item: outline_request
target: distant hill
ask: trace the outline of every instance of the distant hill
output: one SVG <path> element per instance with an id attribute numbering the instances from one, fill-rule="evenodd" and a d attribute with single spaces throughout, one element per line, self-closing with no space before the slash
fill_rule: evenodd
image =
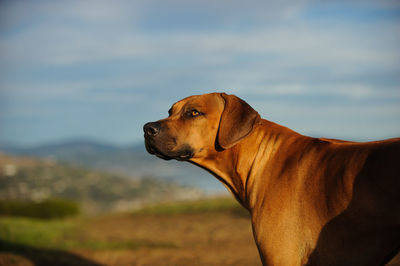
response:
<path id="1" fill-rule="evenodd" d="M 150 177 L 165 180 L 171 180 L 183 185 L 195 186 L 209 193 L 226 193 L 226 190 L 221 183 L 204 170 L 185 162 L 169 161 L 165 161 L 155 157 L 147 153 L 143 143 L 139 143 L 132 145 L 122 147 L 102 142 L 85 139 L 74 139 L 74 140 L 52 143 L 31 147 L 20 147 L 22 146 L 0 144 L 0 151 L 11 154 L 21 156 L 29 156 L 46 158 L 79 166 L 96 169 L 103 170 L 114 173 L 122 174 L 131 177 Z"/>
<path id="2" fill-rule="evenodd" d="M 145 203 L 164 200 L 173 200 L 187 198 L 196 198 L 202 195 L 200 190 L 188 187 L 181 186 L 176 183 L 148 178 L 133 178 L 127 179 L 120 175 L 89 170 L 81 167 L 77 167 L 62 163 L 57 163 L 50 159 L 44 159 L 40 160 L 27 157 L 17 157 L 0 154 L 0 199 L 18 199 L 38 201 L 50 198 L 62 198 L 74 200 L 82 203 L 83 209 L 85 213 L 94 213 L 103 211 L 133 209 L 142 205 Z"/>

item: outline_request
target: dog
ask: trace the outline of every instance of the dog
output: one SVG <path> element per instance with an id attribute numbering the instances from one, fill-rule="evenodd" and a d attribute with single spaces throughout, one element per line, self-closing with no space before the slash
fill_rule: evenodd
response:
<path id="1" fill-rule="evenodd" d="M 220 180 L 234 196 L 250 212 L 253 232 L 263 265 L 382 265 L 388 262 L 398 253 L 400 246 L 400 138 L 362 143 L 322 138 L 314 138 L 302 135 L 290 129 L 264 119 L 248 104 L 236 96 L 223 93 L 211 93 L 188 97 L 172 105 L 167 118 L 144 125 L 145 146 L 149 153 L 166 160 L 173 159 L 190 162 L 207 170 Z"/>

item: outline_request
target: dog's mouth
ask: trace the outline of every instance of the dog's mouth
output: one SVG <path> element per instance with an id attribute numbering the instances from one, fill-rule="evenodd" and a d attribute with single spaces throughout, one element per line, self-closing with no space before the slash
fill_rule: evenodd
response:
<path id="1" fill-rule="evenodd" d="M 161 159 L 168 160 L 175 159 L 179 161 L 184 161 L 188 160 L 193 157 L 193 152 L 191 148 L 187 146 L 185 146 L 177 151 L 173 152 L 165 151 L 161 151 L 157 146 L 152 143 L 152 141 L 146 138 L 145 139 L 145 145 L 146 149 L 149 153 L 154 155 Z"/>
<path id="2" fill-rule="evenodd" d="M 173 159 L 173 158 L 164 154 L 158 150 L 155 146 L 154 144 L 153 146 L 147 138 L 145 138 L 145 145 L 147 152 L 160 158 L 165 160 L 169 160 Z"/>

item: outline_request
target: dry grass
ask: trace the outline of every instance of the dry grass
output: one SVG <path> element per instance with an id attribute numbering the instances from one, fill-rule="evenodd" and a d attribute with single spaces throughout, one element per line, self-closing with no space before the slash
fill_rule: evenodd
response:
<path id="1" fill-rule="evenodd" d="M 86 258 L 109 265 L 260 265 L 257 251 L 253 239 L 249 220 L 244 217 L 233 216 L 229 213 L 203 213 L 198 214 L 154 215 L 127 216 L 123 215 L 111 218 L 107 217 L 96 221 L 91 229 L 89 229 L 84 237 L 101 241 L 112 241 L 116 239 L 124 241 L 135 240 L 143 244 L 139 248 L 131 249 L 102 251 L 98 250 L 77 250 L 78 253 Z"/>
<path id="2" fill-rule="evenodd" d="M 33 227 L 43 228 L 49 223 L 47 227 L 49 231 L 57 230 L 62 231 L 47 240 L 47 233 L 42 229 L 35 231 L 36 242 L 30 239 L 28 244 L 21 235 L 18 239 L 10 233 L 7 240 L 0 236 L 0 265 L 129 265 L 261 265 L 256 247 L 253 240 L 250 221 L 248 217 L 237 211 L 237 206 L 225 202 L 226 208 L 215 208 L 207 209 L 196 207 L 197 211 L 190 210 L 168 213 L 151 210 L 138 214 L 121 214 L 92 218 L 80 218 L 75 221 L 67 220 L 65 230 L 60 224 L 54 225 L 49 222 L 41 222 Z M 11 230 L 22 230 L 20 225 Z M 40 240 L 41 231 L 45 241 Z M 32 227 L 28 220 L 28 226 Z"/>
<path id="3" fill-rule="evenodd" d="M 110 265 L 238 265 L 261 265 L 256 247 L 253 240 L 250 221 L 248 215 L 238 210 L 238 206 L 224 199 L 203 202 L 170 204 L 159 206 L 154 206 L 134 214 L 130 213 L 109 215 L 101 217 L 48 221 L 41 221 L 17 218 L 0 218 L 0 265 L 36 266 L 47 265 L 74 265 L 87 266 Z M 388 265 L 400 265 L 399 256 Z"/>

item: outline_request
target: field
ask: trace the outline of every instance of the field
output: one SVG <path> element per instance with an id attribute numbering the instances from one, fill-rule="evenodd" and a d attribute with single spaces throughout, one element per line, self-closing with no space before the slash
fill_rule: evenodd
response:
<path id="1" fill-rule="evenodd" d="M 112 214 L 99 217 L 80 217 L 71 219 L 53 220 L 37 220 L 33 219 L 4 217 L 0 218 L 0 265 L 261 265 L 256 247 L 253 240 L 250 221 L 247 213 L 231 199 L 222 198 L 192 202 L 181 202 L 159 205 L 146 208 L 133 213 Z"/>

